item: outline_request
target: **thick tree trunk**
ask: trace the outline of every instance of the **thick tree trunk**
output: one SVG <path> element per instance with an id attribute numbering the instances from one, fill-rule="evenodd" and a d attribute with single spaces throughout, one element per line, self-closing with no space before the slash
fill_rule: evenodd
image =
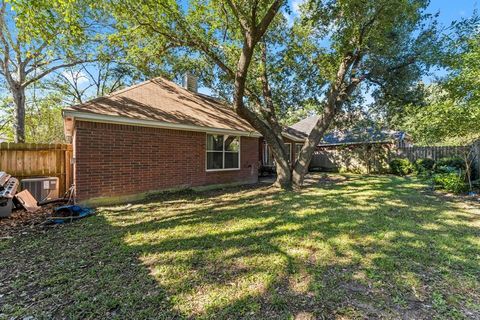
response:
<path id="1" fill-rule="evenodd" d="M 305 175 L 306 175 L 312 157 L 316 147 L 332 122 L 338 110 L 340 110 L 344 103 L 356 88 L 361 81 L 361 79 L 353 78 L 347 85 L 345 82 L 346 75 L 352 66 L 356 66 L 360 60 L 360 54 L 358 53 L 354 55 L 349 54 L 345 56 L 337 71 L 336 78 L 329 91 L 323 114 L 319 119 L 307 138 L 294 165 L 292 176 L 292 182 L 295 187 L 299 187 L 303 185 Z"/>
<path id="2" fill-rule="evenodd" d="M 310 162 L 316 147 L 325 133 L 328 129 L 335 115 L 336 111 L 336 107 L 335 103 L 328 103 L 324 112 L 317 122 L 316 126 L 312 130 L 295 162 L 292 174 L 292 183 L 295 187 L 299 187 L 303 185 L 305 175 L 307 174 Z"/>
<path id="3" fill-rule="evenodd" d="M 288 190 L 292 189 L 292 173 L 288 165 L 286 169 L 284 165 L 280 165 L 278 162 L 276 165 L 276 179 L 273 185 L 273 186 L 281 189 Z"/>
<path id="4" fill-rule="evenodd" d="M 292 185 L 292 173 L 286 150 L 281 137 L 279 137 L 281 142 L 279 140 L 270 142 L 270 143 L 266 140 L 270 147 L 275 159 L 276 173 L 276 181 L 274 182 L 274 186 L 283 189 L 287 189 L 285 190 L 291 189 Z"/>
<path id="5" fill-rule="evenodd" d="M 241 54 L 237 66 L 237 70 L 235 76 L 234 107 L 237 114 L 246 120 L 263 135 L 265 139 L 271 148 L 276 162 L 277 178 L 274 185 L 283 189 L 290 189 L 292 185 L 291 172 L 290 165 L 288 161 L 288 157 L 282 135 L 280 126 L 276 129 L 270 126 L 256 115 L 255 112 L 246 107 L 243 100 L 245 94 L 247 73 L 253 54 L 254 48 L 256 44 L 252 37 L 247 35 L 245 39 Z"/>
<path id="6" fill-rule="evenodd" d="M 17 143 L 25 143 L 25 105 L 26 101 L 25 92 L 25 88 L 19 86 L 11 89 L 13 97 L 15 109 L 14 114 L 14 141 Z"/>

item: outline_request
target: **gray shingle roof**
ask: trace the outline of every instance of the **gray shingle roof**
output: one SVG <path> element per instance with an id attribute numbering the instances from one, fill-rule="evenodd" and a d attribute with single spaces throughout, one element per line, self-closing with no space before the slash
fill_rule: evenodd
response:
<path id="1" fill-rule="evenodd" d="M 290 126 L 289 128 L 296 130 L 296 131 L 301 132 L 307 135 L 309 134 L 316 124 L 320 116 L 316 115 L 315 116 L 311 116 L 300 121 Z"/>
<path id="2" fill-rule="evenodd" d="M 351 130 L 337 131 L 330 132 L 323 137 L 319 145 L 355 144 L 362 143 L 373 143 L 399 141 L 403 140 L 406 136 L 404 132 L 370 127 L 365 128 L 359 127 Z M 312 130 L 318 120 L 319 116 L 315 115 L 302 120 L 289 127 L 293 131 L 303 133 L 305 138 Z"/>

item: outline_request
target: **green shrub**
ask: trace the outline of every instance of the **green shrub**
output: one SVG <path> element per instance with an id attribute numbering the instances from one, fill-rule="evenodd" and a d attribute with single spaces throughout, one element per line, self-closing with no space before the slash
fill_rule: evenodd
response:
<path id="1" fill-rule="evenodd" d="M 463 159 L 459 157 L 445 157 L 447 158 L 442 158 L 437 161 L 434 167 L 437 172 L 449 173 L 450 172 L 458 172 L 462 170 L 465 170 L 465 163 Z"/>
<path id="2" fill-rule="evenodd" d="M 467 190 L 467 185 L 464 180 L 463 175 L 456 172 L 452 172 L 448 173 L 441 173 L 435 174 L 434 179 L 434 183 L 437 188 L 443 189 L 449 192 L 458 193 L 456 194 L 463 192 Z"/>
<path id="3" fill-rule="evenodd" d="M 412 164 L 408 159 L 397 158 L 392 160 L 389 162 L 391 173 L 402 176 L 412 173 L 414 168 Z"/>
<path id="4" fill-rule="evenodd" d="M 432 171 L 435 165 L 435 161 L 432 159 L 426 158 L 422 158 L 424 159 L 417 159 L 414 163 L 414 170 L 416 174 L 423 174 Z"/>

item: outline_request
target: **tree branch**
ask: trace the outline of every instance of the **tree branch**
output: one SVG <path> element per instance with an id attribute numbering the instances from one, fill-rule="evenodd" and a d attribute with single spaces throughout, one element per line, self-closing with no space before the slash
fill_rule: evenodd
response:
<path id="1" fill-rule="evenodd" d="M 1 4 L 0 13 L 0 40 L 3 45 L 4 49 L 4 58 L 1 64 L 3 71 L 3 73 L 9 85 L 12 87 L 16 84 L 10 72 L 9 68 L 9 64 L 12 63 L 10 56 L 10 47 L 6 38 L 5 37 L 4 30 L 8 28 L 6 24 L 5 17 L 6 5 L 5 0 L 2 0 Z"/>
<path id="2" fill-rule="evenodd" d="M 258 40 L 263 36 L 271 22 L 276 15 L 281 6 L 284 4 L 285 0 L 275 0 L 273 4 L 270 7 L 258 26 L 256 26 L 255 37 Z"/>
<path id="3" fill-rule="evenodd" d="M 47 61 L 38 62 L 34 64 L 27 70 L 25 72 L 27 75 L 39 68 L 40 68 L 58 61 L 61 61 L 61 58 L 55 58 L 55 59 Z"/>
<path id="4" fill-rule="evenodd" d="M 267 48 L 265 43 L 261 47 L 262 74 L 261 75 L 262 89 L 265 102 L 267 108 L 262 108 L 263 112 L 262 112 L 264 116 L 271 126 L 273 130 L 277 133 L 281 134 L 282 129 L 278 123 L 277 119 L 271 91 L 267 71 Z"/>
<path id="5" fill-rule="evenodd" d="M 235 17 L 239 23 L 242 29 L 243 33 L 249 33 L 251 32 L 251 28 L 248 24 L 248 23 L 241 15 L 241 13 L 238 7 L 234 4 L 232 0 L 225 0 L 232 11 Z"/>
<path id="6" fill-rule="evenodd" d="M 66 63 L 54 66 L 46 70 L 24 82 L 24 83 L 21 85 L 25 87 L 34 82 L 39 80 L 54 71 L 63 68 L 70 67 L 83 63 L 96 61 L 98 59 L 84 59 L 86 60 L 81 60 L 68 63 Z"/>

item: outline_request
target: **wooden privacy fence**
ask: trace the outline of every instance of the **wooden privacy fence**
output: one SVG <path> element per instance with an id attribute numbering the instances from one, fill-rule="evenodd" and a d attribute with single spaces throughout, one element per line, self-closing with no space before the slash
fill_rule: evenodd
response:
<path id="1" fill-rule="evenodd" d="M 480 140 L 476 140 L 472 145 L 462 146 L 423 146 L 401 147 L 397 147 L 397 156 L 407 158 L 412 162 L 418 159 L 425 158 L 436 160 L 447 157 L 459 157 L 463 158 L 467 153 L 473 160 L 472 166 L 473 172 L 473 177 L 476 179 L 480 178 Z"/>
<path id="2" fill-rule="evenodd" d="M 436 160 L 447 157 L 452 157 L 459 156 L 461 157 L 473 147 L 471 146 L 412 146 L 410 147 L 398 147 L 397 152 L 398 156 L 406 158 L 413 162 L 418 159 L 425 158 Z"/>
<path id="3" fill-rule="evenodd" d="M 60 195 L 67 191 L 73 182 L 72 161 L 73 152 L 72 145 L 68 144 L 42 144 L 20 143 L 0 143 L 0 171 L 4 171 L 19 179 L 38 177 L 59 177 L 59 187 Z"/>
<path id="4" fill-rule="evenodd" d="M 356 144 L 319 147 L 315 152 L 310 163 L 310 169 L 315 169 L 325 171 L 330 171 L 343 170 L 357 172 L 378 173 L 389 171 L 389 161 L 396 157 L 407 158 L 412 162 L 418 159 L 429 158 L 436 161 L 442 158 L 449 157 L 462 157 L 470 151 L 470 156 L 473 157 L 473 171 L 474 177 L 480 178 L 480 140 L 468 146 L 412 146 L 408 147 L 400 145 L 395 145 L 386 143 Z"/>

